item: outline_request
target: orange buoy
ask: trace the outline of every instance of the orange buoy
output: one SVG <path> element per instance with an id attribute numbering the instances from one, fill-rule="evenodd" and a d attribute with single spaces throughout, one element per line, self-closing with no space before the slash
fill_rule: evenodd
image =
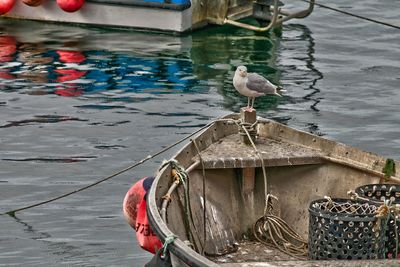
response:
<path id="1" fill-rule="evenodd" d="M 40 5 L 45 1 L 43 0 L 22 0 L 23 3 L 29 6 L 36 7 Z"/>
<path id="2" fill-rule="evenodd" d="M 129 225 L 134 229 L 136 233 L 136 237 L 140 246 L 144 249 L 154 254 L 159 249 L 162 247 L 162 243 L 160 241 L 154 233 L 149 224 L 146 209 L 146 195 L 152 184 L 155 177 L 145 177 L 140 180 L 133 185 L 128 191 L 125 196 L 123 203 L 123 207 L 124 215 Z"/>
<path id="3" fill-rule="evenodd" d="M 78 10 L 84 5 L 85 1 L 86 0 L 57 0 L 57 3 L 59 7 L 63 10 L 67 12 L 74 12 Z"/>
<path id="4" fill-rule="evenodd" d="M 11 10 L 15 3 L 15 0 L 0 0 L 0 15 L 1 15 L 5 14 Z"/>

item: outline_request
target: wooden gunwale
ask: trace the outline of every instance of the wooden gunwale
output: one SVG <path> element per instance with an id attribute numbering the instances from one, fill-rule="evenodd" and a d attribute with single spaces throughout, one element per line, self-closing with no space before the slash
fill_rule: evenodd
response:
<path id="1" fill-rule="evenodd" d="M 381 172 L 387 159 L 380 156 L 330 140 L 291 128 L 273 121 L 259 118 L 258 130 L 260 137 L 277 142 L 284 142 L 290 146 L 301 147 L 307 152 L 305 156 L 279 157 L 263 157 L 266 167 L 279 166 L 287 166 L 331 163 L 346 166 L 381 178 L 385 175 Z M 234 168 L 261 167 L 261 160 L 254 154 L 247 157 L 235 157 L 231 155 L 222 153 L 217 157 L 213 157 L 212 148 L 238 132 L 237 125 L 228 123 L 225 119 L 238 119 L 238 114 L 226 116 L 222 122 L 218 120 L 194 139 L 201 152 L 202 159 L 206 169 Z M 161 200 L 162 192 L 166 192 L 170 179 L 170 167 L 166 166 L 159 172 L 149 193 L 148 209 L 149 219 L 154 231 L 163 241 L 166 237 L 174 234 L 162 220 L 159 211 Z M 213 267 L 220 266 L 189 248 L 182 240 L 178 239 L 169 247 L 170 251 L 180 259 L 192 266 L 204 267 L 208 266 Z M 202 168 L 196 151 L 193 144 L 189 143 L 178 152 L 174 157 L 183 167 L 193 170 Z M 326 266 L 323 261 L 289 261 L 287 266 L 295 266 L 299 264 L 312 263 L 313 266 Z M 249 265 L 233 264 L 228 266 L 281 266 L 279 262 L 271 263 L 253 263 Z M 358 262 L 342 261 L 339 263 L 329 262 L 330 266 L 350 266 Z M 390 182 L 399 183 L 400 179 L 398 174 L 389 178 Z M 373 260 L 374 264 L 379 264 L 383 261 Z"/>

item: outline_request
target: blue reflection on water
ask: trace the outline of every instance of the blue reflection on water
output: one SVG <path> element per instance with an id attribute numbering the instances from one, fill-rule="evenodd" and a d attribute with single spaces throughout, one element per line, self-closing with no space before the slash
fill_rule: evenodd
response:
<path id="1" fill-rule="evenodd" d="M 164 94 L 196 94 L 209 93 L 223 97 L 223 102 L 217 105 L 236 112 L 247 103 L 247 99 L 239 94 L 233 87 L 232 80 L 235 67 L 239 65 L 247 65 L 250 72 L 256 72 L 266 77 L 274 83 L 281 85 L 290 92 L 299 89 L 295 94 L 288 93 L 282 98 L 268 96 L 257 99 L 255 106 L 262 116 L 271 117 L 283 123 L 291 119 L 290 109 L 282 112 L 286 105 L 296 105 L 300 103 L 306 108 L 311 106 L 313 111 L 318 112 L 319 91 L 314 85 L 323 76 L 313 65 L 314 41 L 307 27 L 300 25 L 287 26 L 288 37 L 273 34 L 259 34 L 242 29 L 217 27 L 182 36 L 104 30 L 41 24 L 31 25 L 36 30 L 32 33 L 21 23 L 0 21 L 0 45 L 3 49 L 0 58 L 3 63 L 0 69 L 0 90 L 4 92 L 8 91 L 31 95 L 56 95 L 66 97 L 75 97 L 85 102 L 74 106 L 80 109 L 117 110 L 121 112 L 137 112 L 127 103 L 146 102 Z M 204 99 L 201 97 L 190 100 L 198 103 Z M 285 56 L 277 56 L 285 52 Z"/>
<path id="2" fill-rule="evenodd" d="M 3 52 L 0 58 L 2 62 L 1 79 L 15 80 L 15 83 L 8 83 L 2 86 L 2 90 L 17 90 L 27 83 L 33 83 L 36 88 L 44 84 L 47 94 L 55 94 L 63 96 L 75 96 L 112 89 L 127 92 L 146 92 L 155 94 L 177 92 L 189 92 L 194 79 L 183 79 L 187 73 L 192 73 L 191 61 L 185 60 L 172 60 L 164 61 L 157 58 L 138 58 L 126 54 L 101 51 L 51 50 L 47 51 L 39 44 L 28 44 L 20 43 L 10 36 L 0 36 L 0 45 Z"/>
<path id="3" fill-rule="evenodd" d="M 0 54 L 0 59 L 3 63 L 0 69 L 0 90 L 33 95 L 46 95 L 53 94 L 66 97 L 79 97 L 80 100 L 90 100 L 79 107 L 89 108 L 110 109 L 115 107 L 105 102 L 137 102 L 136 95 L 140 95 L 140 101 L 152 100 L 149 95 L 174 94 L 195 94 L 215 91 L 224 98 L 223 106 L 235 111 L 246 102 L 246 98 L 238 94 L 232 85 L 232 78 L 235 66 L 243 64 L 248 65 L 251 69 L 269 78 L 272 82 L 280 84 L 280 72 L 275 67 L 276 52 L 279 47 L 279 38 L 272 35 L 258 35 L 252 32 L 235 28 L 213 28 L 189 35 L 179 36 L 156 34 L 147 34 L 135 32 L 122 32 L 78 27 L 74 28 L 57 25 L 32 24 L 33 32 L 26 28 L 22 22 L 0 21 L 0 45 L 6 53 Z M 279 100 L 273 97 L 267 97 L 256 100 L 256 107 L 264 110 L 277 108 L 277 104 L 287 100 Z M 89 99 L 101 100 L 107 106 L 100 106 Z M 200 98 L 190 101 L 202 101 Z"/>

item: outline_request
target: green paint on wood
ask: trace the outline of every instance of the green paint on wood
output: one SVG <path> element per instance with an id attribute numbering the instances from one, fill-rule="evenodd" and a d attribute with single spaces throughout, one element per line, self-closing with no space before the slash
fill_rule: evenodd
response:
<path id="1" fill-rule="evenodd" d="M 387 180 L 388 179 L 392 176 L 395 175 L 396 171 L 395 167 L 395 163 L 393 159 L 387 159 L 384 167 L 382 171 L 385 175 L 385 179 Z"/>

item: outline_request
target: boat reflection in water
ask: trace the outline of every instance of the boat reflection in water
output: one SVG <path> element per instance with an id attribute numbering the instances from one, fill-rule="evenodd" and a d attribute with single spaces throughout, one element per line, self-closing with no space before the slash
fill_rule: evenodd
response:
<path id="1" fill-rule="evenodd" d="M 241 106 L 246 105 L 247 99 L 239 95 L 233 87 L 232 78 L 237 65 L 247 65 L 250 72 L 257 72 L 276 84 L 282 85 L 288 92 L 282 98 L 270 96 L 257 99 L 255 106 L 261 116 L 273 118 L 284 123 L 292 117 L 292 105 L 300 106 L 318 113 L 317 105 L 319 101 L 316 83 L 323 76 L 313 65 L 314 41 L 308 29 L 302 25 L 292 24 L 285 27 L 283 36 L 279 33 L 257 33 L 228 26 L 211 28 L 188 35 L 180 36 L 121 31 L 106 31 L 93 28 L 79 28 L 33 22 L 34 32 L 22 22 L 14 23 L 6 21 L 0 21 L 2 32 L 0 44 L 2 65 L 0 74 L 3 79 L 0 83 L 2 90 L 15 91 L 33 95 L 52 94 L 69 97 L 84 96 L 83 101 L 96 94 L 96 99 L 107 101 L 135 101 L 132 94 L 215 93 L 223 97 L 222 105 L 226 109 L 238 111 Z M 309 124 L 309 131 L 319 133 L 317 125 Z M 118 96 L 109 97 L 111 92 L 118 92 Z"/>
<path id="2" fill-rule="evenodd" d="M 14 54 L 16 53 L 17 49 L 17 42 L 14 36 L 4 35 L 0 37 L 0 62 L 3 64 L 9 62 L 13 62 L 14 60 Z M 3 79 L 13 79 L 16 77 L 9 73 L 9 69 L 7 68 L 1 68 L 0 71 L 0 78 Z"/>
<path id="3" fill-rule="evenodd" d="M 25 90 L 29 93 L 38 94 L 39 92 L 50 94 L 55 93 L 65 96 L 74 96 L 107 90 L 121 90 L 127 92 L 148 92 L 157 93 L 182 92 L 189 88 L 194 78 L 184 78 L 192 73 L 190 60 L 180 57 L 182 43 L 191 37 L 160 36 L 137 33 L 129 34 L 122 32 L 108 32 L 104 33 L 87 29 L 72 29 L 76 35 L 67 38 L 70 28 L 66 27 L 65 35 L 59 36 L 58 31 L 59 26 L 48 25 L 34 34 L 29 33 L 29 29 L 25 31 L 23 27 L 8 24 L 3 26 L 5 33 L 0 38 L 2 69 L 1 67 L 2 78 L 10 80 L 2 82 L 6 90 Z M 53 37 L 51 41 L 41 42 L 45 35 Z M 92 34 L 97 34 L 96 38 L 102 41 L 95 41 Z M 69 40 L 63 43 L 58 40 Z"/>

